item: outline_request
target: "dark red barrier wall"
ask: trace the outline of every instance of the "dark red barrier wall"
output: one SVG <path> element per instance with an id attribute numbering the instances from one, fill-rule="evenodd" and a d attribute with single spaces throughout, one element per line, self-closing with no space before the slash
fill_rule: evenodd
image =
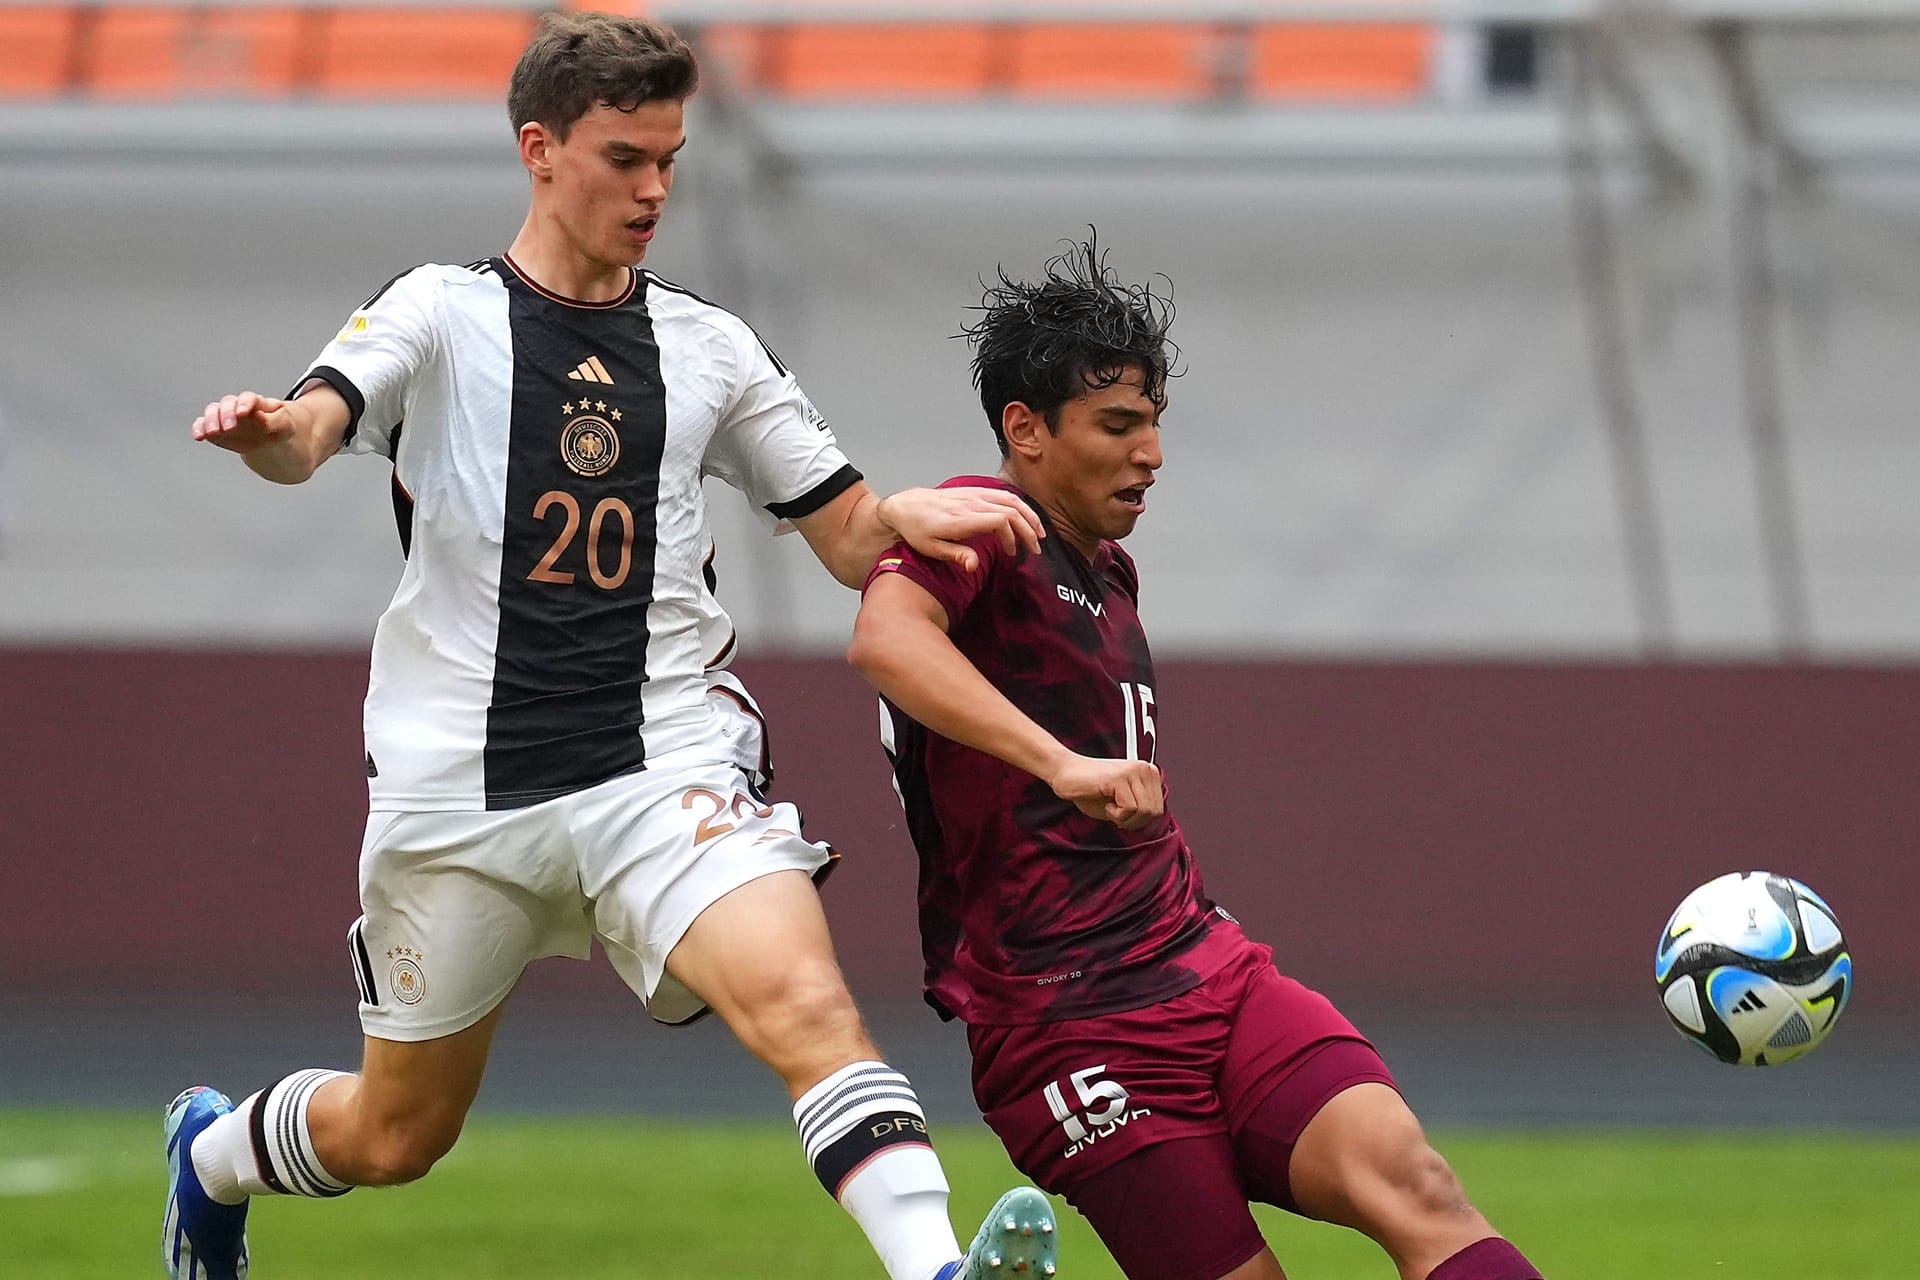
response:
<path id="1" fill-rule="evenodd" d="M 1920 669 L 1485 664 L 1164 663 L 1160 677 L 1161 751 L 1179 814 L 1219 900 L 1280 951 L 1283 965 L 1341 998 L 1377 1004 L 1605 1006 L 1648 1000 L 1652 946 L 1683 891 L 1722 870 L 1766 868 L 1806 879 L 1837 908 L 1854 949 L 1865 1002 L 1920 996 L 1920 935 L 1909 923 L 1920 885 L 1913 844 L 1920 821 Z M 0 973 L 13 994 L 136 990 L 189 980 L 211 988 L 352 991 L 341 939 L 357 910 L 353 875 L 364 803 L 358 721 L 365 666 L 361 655 L 0 650 Z M 827 894 L 847 967 L 864 995 L 911 998 L 919 970 L 911 917 L 913 866 L 875 740 L 873 701 L 854 675 L 833 660 L 743 663 L 775 726 L 781 793 L 804 804 L 812 830 L 849 854 Z M 543 984 L 609 983 L 605 968 L 555 964 Z"/>

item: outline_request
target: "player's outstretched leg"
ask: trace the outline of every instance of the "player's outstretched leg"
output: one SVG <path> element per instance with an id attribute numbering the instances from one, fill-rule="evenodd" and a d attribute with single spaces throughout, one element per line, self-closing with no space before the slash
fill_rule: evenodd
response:
<path id="1" fill-rule="evenodd" d="M 1057 1229 L 1051 1204 L 1042 1193 L 1031 1187 L 1014 1187 L 997 1201 L 974 1237 L 966 1256 L 942 1269 L 935 1280 L 988 1280 L 1017 1274 L 1027 1277 L 1053 1277 L 1057 1270 Z"/>
<path id="2" fill-rule="evenodd" d="M 227 1096 L 206 1086 L 194 1086 L 182 1092 L 166 1107 L 164 1128 L 169 1177 L 169 1193 L 163 1222 L 162 1259 L 168 1275 L 176 1280 L 246 1280 L 248 1265 L 245 1229 L 247 1201 L 227 1205 L 212 1200 L 203 1188 L 190 1157 L 191 1144 L 215 1119 L 234 1110 Z"/>
<path id="3" fill-rule="evenodd" d="M 1517 1248 L 1500 1236 L 1472 1204 L 1446 1162 L 1427 1143 L 1419 1123 L 1395 1089 L 1380 1081 L 1354 1084 L 1330 1099 L 1301 1130 L 1285 1169 L 1294 1200 L 1306 1215 L 1360 1230 L 1387 1250 L 1404 1280 L 1540 1280 L 1540 1272 Z M 1256 1146 L 1276 1147 L 1272 1132 L 1263 1135 L 1260 1110 L 1236 1138 L 1244 1156 Z"/>

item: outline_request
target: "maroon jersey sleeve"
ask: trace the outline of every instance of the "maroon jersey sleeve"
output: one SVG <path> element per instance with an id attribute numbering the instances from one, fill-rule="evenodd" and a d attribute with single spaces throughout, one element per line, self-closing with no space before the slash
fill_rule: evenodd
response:
<path id="1" fill-rule="evenodd" d="M 862 592 L 883 574 L 896 573 L 922 587 L 940 603 L 947 616 L 950 627 L 962 618 L 1007 555 L 997 537 L 985 535 L 966 542 L 979 556 L 978 568 L 969 571 L 949 561 L 933 560 L 900 543 L 881 556 L 868 576 Z M 1003 482 L 988 477 L 964 476 L 947 480 L 939 488 L 972 487 L 1008 488 Z"/>

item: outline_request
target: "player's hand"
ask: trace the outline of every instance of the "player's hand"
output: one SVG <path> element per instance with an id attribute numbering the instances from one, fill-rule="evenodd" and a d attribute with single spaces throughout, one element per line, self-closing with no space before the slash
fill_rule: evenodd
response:
<path id="1" fill-rule="evenodd" d="M 1165 789 L 1161 773 L 1153 763 L 1072 755 L 1047 780 L 1057 795 L 1074 803 L 1086 815 L 1113 823 L 1124 830 L 1137 830 L 1165 813 Z"/>
<path id="2" fill-rule="evenodd" d="M 970 572 L 979 568 L 979 555 L 965 542 L 985 536 L 996 537 L 1009 556 L 1021 551 L 1038 552 L 1045 531 L 1040 519 L 1018 495 L 1004 490 L 983 488 L 907 489 L 883 499 L 878 510 L 879 518 L 915 550 L 931 558 L 951 562 Z"/>
<path id="3" fill-rule="evenodd" d="M 239 453 L 279 444 L 293 438 L 295 423 L 286 401 L 248 391 L 224 397 L 208 404 L 192 426 L 193 438 Z"/>

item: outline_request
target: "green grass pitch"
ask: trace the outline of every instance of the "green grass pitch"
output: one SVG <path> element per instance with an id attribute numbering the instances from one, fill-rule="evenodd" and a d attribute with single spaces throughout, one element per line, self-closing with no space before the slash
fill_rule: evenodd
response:
<path id="1" fill-rule="evenodd" d="M 510 1119 L 483 1115 L 428 1180 L 405 1188 L 358 1192 L 335 1202 L 256 1201 L 251 1222 L 256 1274 L 263 1280 L 548 1280 L 815 1280 L 880 1274 L 856 1228 L 826 1198 L 803 1165 L 790 1129 L 777 1123 L 671 1123 L 640 1118 Z M 1920 1199 L 1920 1136 L 1590 1133 L 1541 1135 L 1444 1132 L 1435 1135 L 1478 1203 L 1555 1280 L 1724 1277 L 1729 1280 L 1908 1280 L 1917 1273 L 1909 1216 Z M 23 1280 L 99 1280 L 158 1275 L 157 1231 L 163 1195 L 159 1107 L 143 1113 L 0 1112 L 0 1273 Z M 1294 1280 L 1394 1280 L 1383 1254 L 1353 1233 L 1260 1210 L 1266 1234 Z M 952 1123 L 936 1134 L 954 1186 L 955 1223 L 963 1243 L 994 1196 L 1016 1178 L 989 1133 Z M 1120 1274 L 1083 1223 L 1063 1207 L 1063 1280 L 1112 1280 Z"/>

